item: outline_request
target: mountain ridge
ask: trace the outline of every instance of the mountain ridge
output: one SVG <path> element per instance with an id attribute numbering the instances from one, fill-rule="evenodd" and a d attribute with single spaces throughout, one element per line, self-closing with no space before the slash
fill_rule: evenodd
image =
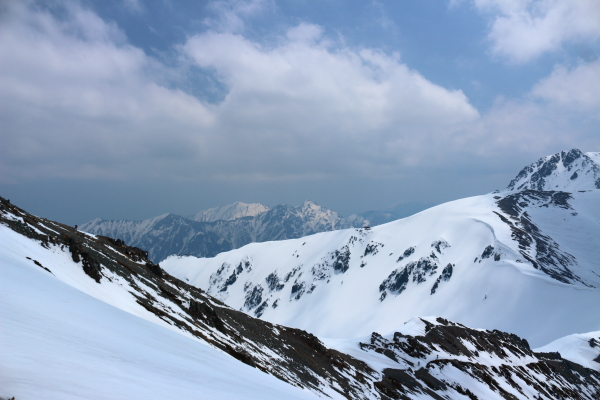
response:
<path id="1" fill-rule="evenodd" d="M 374 333 L 352 345 L 327 346 L 315 336 L 304 331 L 268 323 L 234 310 L 198 289 L 170 275 L 147 259 L 147 252 L 126 245 L 121 241 L 79 232 L 68 226 L 31 215 L 0 197 L 0 266 L 6 290 L 0 291 L 3 339 L 11 343 L 0 360 L 4 379 L 0 396 L 73 398 L 108 397 L 145 392 L 163 396 L 196 392 L 227 398 L 315 398 L 309 394 L 336 399 L 453 399 L 494 398 L 526 400 L 534 393 L 538 398 L 593 399 L 600 386 L 600 373 L 562 358 L 558 354 L 533 352 L 526 341 L 513 334 L 470 328 L 439 317 L 422 317 L 407 322 L 409 329 L 401 329 L 392 335 Z M 249 366 L 306 390 L 295 391 L 251 371 Z M 232 357 L 218 356 L 215 349 L 219 349 Z M 113 379 L 116 384 L 97 386 Z M 67 359 L 56 351 L 68 352 Z M 187 367 L 193 371 L 192 375 L 183 371 Z M 182 373 L 186 376 L 182 381 L 176 378 Z M 85 296 L 72 297 L 79 292 Z"/>
<path id="2" fill-rule="evenodd" d="M 600 191 L 596 189 L 571 192 L 524 189 L 503 191 L 454 201 L 431 208 L 410 217 L 368 229 L 353 229 L 323 233 L 281 242 L 255 243 L 209 258 L 171 257 L 162 262 L 163 267 L 175 276 L 186 279 L 235 308 L 270 321 L 307 329 L 320 336 L 335 338 L 345 335 L 362 336 L 372 331 L 383 332 L 393 331 L 401 321 L 420 315 L 435 315 L 467 325 L 514 332 L 539 345 L 577 331 L 585 332 L 599 330 L 600 314 L 592 315 L 588 304 L 600 303 L 600 272 L 597 261 L 600 257 L 594 238 L 600 238 Z M 239 270 L 240 263 L 252 265 L 252 271 Z"/>
<path id="3" fill-rule="evenodd" d="M 508 185 L 507 190 L 521 190 L 525 189 L 542 190 L 555 190 L 572 191 L 581 190 L 600 189 L 600 153 L 589 152 L 585 154 L 578 149 L 573 149 L 544 157 L 522 169 L 516 177 Z"/>
<path id="4" fill-rule="evenodd" d="M 196 221 L 171 213 L 140 221 L 95 219 L 78 227 L 83 231 L 120 239 L 131 245 L 148 249 L 151 260 L 158 262 L 173 254 L 205 256 L 213 256 L 221 252 L 237 248 L 249 243 L 295 238 L 319 232 L 367 225 L 369 221 L 359 216 L 341 217 L 338 213 L 307 200 L 300 206 L 279 205 L 269 208 L 254 202 L 253 212 L 262 208 L 268 209 L 249 216 L 245 203 L 235 203 L 231 205 L 200 212 L 202 221 Z M 231 218 L 211 220 L 220 216 Z"/>

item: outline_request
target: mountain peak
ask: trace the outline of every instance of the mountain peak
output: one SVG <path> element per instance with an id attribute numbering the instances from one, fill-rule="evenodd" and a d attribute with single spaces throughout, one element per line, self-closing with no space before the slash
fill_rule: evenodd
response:
<path id="1" fill-rule="evenodd" d="M 561 191 L 574 191 L 581 190 L 600 189 L 600 166 L 598 163 L 600 159 L 599 153 L 584 153 L 577 149 L 573 149 L 544 157 L 524 168 L 520 172 L 510 183 L 507 188 L 508 191 L 530 189 L 544 191 L 558 190 Z"/>
<path id="2" fill-rule="evenodd" d="M 217 207 L 201 211 L 191 216 L 190 219 L 200 222 L 213 222 L 219 220 L 224 220 L 229 221 L 245 217 L 258 215 L 269 210 L 271 208 L 259 203 L 250 203 L 236 202 L 231 204 Z"/>

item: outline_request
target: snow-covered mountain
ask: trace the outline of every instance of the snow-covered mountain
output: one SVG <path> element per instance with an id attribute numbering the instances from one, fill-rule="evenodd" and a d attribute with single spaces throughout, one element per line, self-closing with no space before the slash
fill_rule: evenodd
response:
<path id="1" fill-rule="evenodd" d="M 600 331 L 580 334 L 574 334 L 563 337 L 535 350 L 537 352 L 552 353 L 552 352 L 560 354 L 562 358 L 566 359 L 591 369 L 600 370 Z"/>
<path id="2" fill-rule="evenodd" d="M 168 272 L 203 289 L 232 307 L 271 322 L 308 330 L 322 337 L 341 338 L 366 336 L 373 332 L 394 332 L 407 319 L 425 315 L 437 315 L 469 326 L 514 332 L 538 346 L 572 333 L 596 331 L 600 329 L 600 308 L 592 306 L 600 303 L 600 189 L 573 192 L 525 190 L 514 189 L 450 202 L 429 209 L 407 218 L 369 229 L 351 229 L 322 233 L 298 239 L 266 243 L 255 243 L 210 258 L 170 257 L 161 264 Z M 573 175 L 573 169 L 564 171 Z"/>
<path id="3" fill-rule="evenodd" d="M 236 202 L 232 204 L 209 209 L 202 211 L 190 216 L 189 219 L 199 222 L 212 222 L 220 220 L 224 220 L 228 221 L 244 217 L 252 217 L 269 210 L 269 207 L 259 203 L 253 203 L 249 204 L 240 202 Z"/>
<path id="4" fill-rule="evenodd" d="M 250 243 L 296 238 L 320 232 L 368 225 L 369 221 L 359 216 L 341 217 L 338 213 L 307 200 L 300 206 L 278 205 L 270 209 L 258 204 L 248 204 L 240 203 L 209 210 L 196 214 L 196 218 L 203 221 L 196 221 L 173 214 L 167 214 L 141 221 L 96 219 L 80 226 L 81 230 L 91 233 L 123 240 L 129 245 L 147 249 L 151 260 L 158 262 L 173 254 L 204 256 L 210 257 L 222 252 L 237 248 Z"/>
<path id="5" fill-rule="evenodd" d="M 541 158 L 534 163 L 524 168 L 509 184 L 508 190 L 521 190 L 526 189 L 541 190 L 553 190 L 574 191 L 581 190 L 600 189 L 600 153 L 596 152 L 584 153 L 577 149 L 574 149 L 567 152 L 563 151 L 559 153 Z"/>
<path id="6" fill-rule="evenodd" d="M 564 359 L 558 354 L 533 352 L 526 341 L 514 335 L 496 331 L 474 330 L 441 318 L 415 318 L 385 336 L 374 332 L 363 339 L 321 340 L 307 332 L 265 322 L 230 308 L 204 292 L 166 273 L 160 266 L 149 261 L 145 251 L 124 245 L 121 241 L 79 232 L 70 227 L 34 216 L 0 198 L 0 333 L 3 345 L 0 360 L 0 398 L 89 399 L 120 398 L 310 399 L 320 397 L 339 399 L 546 399 L 594 399 L 600 388 L 600 373 Z"/>

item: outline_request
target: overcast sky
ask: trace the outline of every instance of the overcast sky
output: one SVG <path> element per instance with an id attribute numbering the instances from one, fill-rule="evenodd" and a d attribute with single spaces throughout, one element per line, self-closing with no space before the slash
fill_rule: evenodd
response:
<path id="1" fill-rule="evenodd" d="M 504 188 L 522 167 L 545 155 L 572 148 L 600 152 L 600 2 L 596 0 L 368 0 L 206 1 L 149 0 L 14 1 L 0 1 L 0 194 L 36 214 L 70 224 L 81 223 L 97 217 L 112 219 L 142 219 L 169 212 L 185 215 L 235 201 L 298 205 L 307 198 L 346 215 L 407 202 L 434 204 Z"/>

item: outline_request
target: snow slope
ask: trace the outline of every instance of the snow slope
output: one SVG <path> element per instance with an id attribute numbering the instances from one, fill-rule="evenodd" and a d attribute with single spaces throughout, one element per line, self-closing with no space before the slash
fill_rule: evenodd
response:
<path id="1" fill-rule="evenodd" d="M 202 343 L 113 307 L 63 282 L 22 256 L 27 254 L 45 266 L 51 266 L 55 275 L 62 269 L 55 267 L 65 262 L 59 253 L 52 254 L 37 244 L 0 225 L 0 266 L 1 270 L 0 289 L 0 340 L 2 344 L 0 362 L 0 398 L 14 397 L 19 400 L 48 399 L 163 399 L 174 398 L 195 399 L 315 399 L 315 395 L 287 384 Z M 83 277 L 92 285 L 100 286 L 82 273 Z M 114 301 L 118 301 L 119 295 L 115 293 Z"/>
<path id="2" fill-rule="evenodd" d="M 394 331 L 405 321 L 415 316 L 436 315 L 473 327 L 504 330 L 524 337 L 537 347 L 574 332 L 594 331 L 600 329 L 600 309 L 589 306 L 600 303 L 600 270 L 597 238 L 600 234 L 600 191 L 594 190 L 581 193 L 545 192 L 529 191 L 478 196 L 443 204 L 407 218 L 369 229 L 352 229 L 322 233 L 295 240 L 253 244 L 210 258 L 170 257 L 161 264 L 166 271 L 201 288 L 235 308 L 269 321 L 308 330 L 322 337 L 345 338 L 366 336 L 375 331 L 385 333 Z"/>
<path id="3" fill-rule="evenodd" d="M 556 340 L 544 346 L 534 350 L 537 352 L 559 352 L 563 358 L 595 370 L 600 371 L 600 331 L 581 334 L 573 334 Z"/>

